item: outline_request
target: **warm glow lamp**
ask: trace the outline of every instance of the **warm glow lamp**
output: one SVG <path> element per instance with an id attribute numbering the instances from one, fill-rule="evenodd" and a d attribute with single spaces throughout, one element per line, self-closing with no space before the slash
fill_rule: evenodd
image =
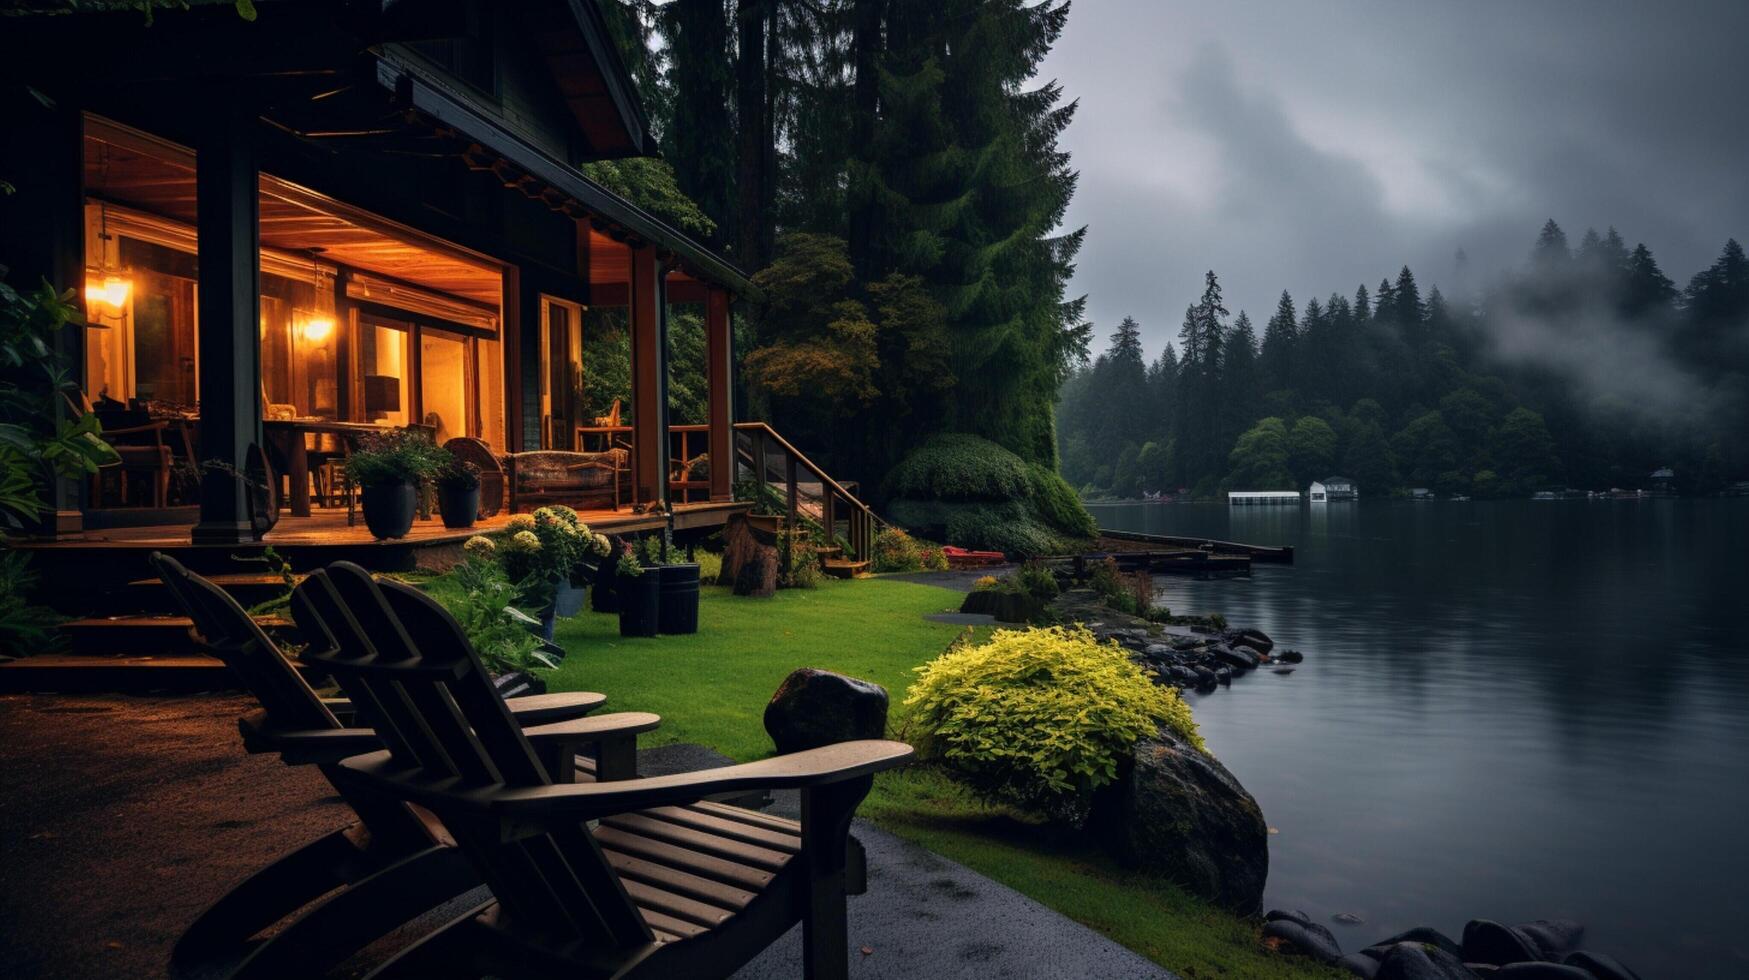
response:
<path id="1" fill-rule="evenodd" d="M 333 318 L 317 314 L 305 320 L 301 329 L 303 339 L 310 344 L 320 346 L 326 343 L 333 333 L 335 328 L 335 322 Z"/>
<path id="2" fill-rule="evenodd" d="M 131 283 L 128 279 L 115 275 L 109 275 L 100 280 L 94 277 L 88 278 L 85 288 L 85 297 L 88 302 L 100 304 L 108 307 L 108 312 L 112 315 L 118 315 L 126 303 L 131 291 Z"/>

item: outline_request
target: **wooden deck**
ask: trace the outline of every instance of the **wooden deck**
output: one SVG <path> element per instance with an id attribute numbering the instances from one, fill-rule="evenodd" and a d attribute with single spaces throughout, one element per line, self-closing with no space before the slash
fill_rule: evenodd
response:
<path id="1" fill-rule="evenodd" d="M 54 541 L 18 541 L 16 547 L 31 554 L 31 567 L 41 580 L 39 594 L 43 602 L 71 615 L 117 612 L 109 599 L 135 581 L 154 577 L 146 559 L 152 551 L 163 551 L 204 575 L 230 575 L 272 573 L 260 560 L 269 546 L 300 573 L 339 560 L 354 561 L 376 572 L 445 571 L 462 557 L 461 545 L 473 535 L 503 530 L 510 517 L 502 513 L 466 529 L 446 529 L 438 518 L 416 521 L 406 538 L 379 541 L 372 538 L 361 517 L 349 526 L 344 509 L 318 510 L 308 518 L 284 516 L 264 541 L 231 545 L 193 544 L 186 524 L 91 529 L 79 538 Z M 681 539 L 707 534 L 750 506 L 742 502 L 676 504 L 671 525 Z M 601 509 L 578 512 L 591 529 L 612 535 L 659 531 L 670 526 L 670 516 Z"/>

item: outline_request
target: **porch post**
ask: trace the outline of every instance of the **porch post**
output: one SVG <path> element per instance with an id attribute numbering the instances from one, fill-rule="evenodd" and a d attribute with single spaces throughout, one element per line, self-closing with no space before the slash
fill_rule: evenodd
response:
<path id="1" fill-rule="evenodd" d="M 234 92 L 220 96 L 208 109 L 196 142 L 197 243 L 199 320 L 198 325 L 201 478 L 200 521 L 191 532 L 195 543 L 234 543 L 252 539 L 251 496 L 245 478 L 250 446 L 261 444 L 259 321 L 260 317 L 257 113 L 247 97 Z"/>
<path id="2" fill-rule="evenodd" d="M 712 285 L 707 292 L 705 329 L 707 341 L 707 403 L 710 497 L 712 501 L 732 500 L 734 471 L 732 381 L 732 332 L 729 309 L 729 294 L 723 289 Z"/>
<path id="3" fill-rule="evenodd" d="M 0 194 L 0 266 L 8 267 L 4 280 L 19 293 L 35 294 L 46 281 L 58 291 L 74 290 L 73 304 L 83 310 L 85 277 L 82 169 L 82 115 L 76 107 L 61 105 L 46 107 L 22 88 L 5 94 L 1 114 L 19 121 L 18 133 L 31 132 L 31 139 L 15 138 L 0 148 L 0 176 L 15 186 L 13 194 Z M 82 533 L 81 497 L 86 480 L 50 478 L 41 499 L 49 508 L 30 529 L 33 534 L 53 538 L 76 537 Z M 54 353 L 74 380 L 84 378 L 84 327 L 70 323 L 52 339 Z M 69 416 L 68 402 L 42 382 L 39 367 L 33 362 L 19 372 L 19 383 L 39 387 L 47 410 L 59 421 Z"/>
<path id="4" fill-rule="evenodd" d="M 664 271 L 653 246 L 640 245 L 630 248 L 629 314 L 632 331 L 632 373 L 634 416 L 634 481 L 637 501 L 647 504 L 667 502 L 667 434 L 666 391 L 667 361 L 665 335 L 665 300 Z"/>

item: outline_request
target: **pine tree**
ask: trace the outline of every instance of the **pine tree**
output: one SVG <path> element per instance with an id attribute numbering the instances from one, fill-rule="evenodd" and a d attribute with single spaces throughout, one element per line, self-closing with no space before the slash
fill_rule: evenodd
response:
<path id="1" fill-rule="evenodd" d="M 672 97 L 665 100 L 668 110 L 661 140 L 664 156 L 673 165 L 678 189 L 693 201 L 716 224 L 719 233 L 734 227 L 735 139 L 732 108 L 734 90 L 733 37 L 727 0 L 678 0 L 661 9 L 658 25 L 668 52 L 666 82 Z M 705 238 L 713 245 L 721 243 L 715 234 Z"/>
<path id="2" fill-rule="evenodd" d="M 1628 257 L 1620 303 L 1623 314 L 1630 317 L 1642 317 L 1654 313 L 1668 313 L 1678 295 L 1675 285 L 1661 270 L 1648 247 L 1643 243 L 1638 243 Z"/>
<path id="3" fill-rule="evenodd" d="M 1544 225 L 1533 248 L 1532 255 L 1532 266 L 1535 271 L 1545 275 L 1564 273 L 1572 263 L 1572 256 L 1565 233 L 1551 217 Z"/>
<path id="4" fill-rule="evenodd" d="M 1066 24 L 1066 3 L 1030 5 L 1020 0 L 946 0 L 934 5 L 890 5 L 880 87 L 881 112 L 870 147 L 867 175 L 883 220 L 871 251 L 878 267 L 921 276 L 943 305 L 952 328 L 958 384 L 942 427 L 988 437 L 1032 462 L 1055 463 L 1050 407 L 1074 357 L 1085 349 L 1088 331 L 1081 319 L 1083 301 L 1064 298 L 1083 231 L 1056 234 L 1077 180 L 1056 140 L 1075 112 L 1055 83 L 1022 90 Z"/>
<path id="5" fill-rule="evenodd" d="M 1254 328 L 1247 313 L 1241 310 L 1231 329 L 1226 334 L 1223 341 L 1219 397 L 1221 406 L 1219 440 L 1227 445 L 1247 428 L 1253 420 L 1261 415 L 1258 409 L 1262 388 L 1258 365 L 1258 348 Z"/>
<path id="6" fill-rule="evenodd" d="M 1260 369 L 1265 390 L 1271 391 L 1291 388 L 1293 374 L 1292 363 L 1298 332 L 1296 311 L 1290 294 L 1284 289 L 1279 298 L 1276 312 L 1267 322 L 1260 352 Z"/>
<path id="7" fill-rule="evenodd" d="M 1372 310 L 1368 292 L 1364 284 L 1357 286 L 1351 309 L 1352 314 L 1358 324 L 1363 326 L 1372 318 Z"/>
<path id="8" fill-rule="evenodd" d="M 1186 473 L 1200 480 L 1207 480 L 1219 472 L 1225 448 L 1221 439 L 1220 386 L 1223 342 L 1228 314 L 1217 275 L 1211 270 L 1205 274 L 1205 288 L 1200 301 L 1188 308 L 1180 335 L 1182 358 L 1180 366 L 1179 407 L 1177 414 L 1176 459 Z"/>

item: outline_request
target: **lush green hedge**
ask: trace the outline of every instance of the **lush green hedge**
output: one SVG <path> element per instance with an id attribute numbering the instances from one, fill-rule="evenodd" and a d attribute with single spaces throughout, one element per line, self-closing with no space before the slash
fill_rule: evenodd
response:
<path id="1" fill-rule="evenodd" d="M 1055 472 L 1027 462 L 996 444 L 974 436 L 950 433 L 936 436 L 914 451 L 889 475 L 883 488 L 893 522 L 957 546 L 1031 555 L 1063 552 L 1072 548 L 1074 540 L 1093 536 L 1096 527 L 1072 488 Z"/>

